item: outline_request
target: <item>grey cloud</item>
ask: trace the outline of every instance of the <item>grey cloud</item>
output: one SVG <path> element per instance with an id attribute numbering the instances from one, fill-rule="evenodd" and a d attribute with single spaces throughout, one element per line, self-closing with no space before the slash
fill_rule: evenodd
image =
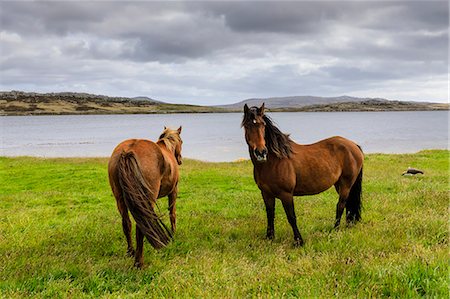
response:
<path id="1" fill-rule="evenodd" d="M 10 2 L 2 3 L 1 17 L 3 29 L 23 35 L 63 35 L 85 33 L 101 39 L 125 40 L 135 48 L 113 57 L 138 61 L 167 61 L 171 59 L 178 61 L 191 58 L 210 57 L 216 53 L 242 44 L 257 45 L 264 48 L 290 39 L 317 40 L 318 44 L 323 43 L 334 34 L 334 25 L 339 24 L 362 29 L 366 28 L 379 31 L 380 36 L 386 31 L 400 31 L 406 34 L 416 34 L 410 38 L 424 39 L 417 33 L 418 29 L 427 31 L 448 30 L 448 2 L 356 2 L 352 1 L 342 2 L 315 2 L 292 2 L 104 2 L 28 2 L 22 3 Z M 257 34 L 274 33 L 269 40 L 261 40 Z M 447 35 L 429 40 L 433 42 L 445 43 Z M 385 53 L 374 46 L 362 44 L 371 48 L 373 53 Z M 398 55 L 395 49 L 390 49 L 391 53 L 401 58 L 406 55 Z M 360 48 L 359 41 L 355 39 L 354 46 Z M 327 50 L 318 48 L 313 51 L 322 51 Z M 443 49 L 441 46 L 429 49 Z M 175 14 L 182 14 L 181 18 Z M 424 45 L 430 44 L 426 40 Z"/>
<path id="2" fill-rule="evenodd" d="M 300 94 L 345 93 L 392 80 L 421 80 L 425 77 L 436 77 L 447 73 L 448 55 L 448 1 L 335 1 L 239 2 L 110 2 L 58 1 L 54 2 L 0 2 L 0 19 L 2 34 L 8 35 L 1 40 L 0 66 L 2 73 L 2 88 L 21 86 L 52 86 L 50 75 L 57 80 L 78 83 L 89 86 L 89 78 L 104 90 L 112 87 L 108 76 L 119 79 L 115 85 L 131 86 L 130 81 L 140 82 L 130 92 L 140 94 L 146 80 L 156 86 L 161 98 L 195 98 L 199 91 L 219 95 L 222 99 L 233 100 L 230 96 L 274 96 Z M 142 68 L 154 64 L 166 66 L 167 73 L 153 74 L 149 72 L 142 76 Z M 222 80 L 210 80 L 211 72 L 236 71 Z M 124 77 L 120 68 L 130 68 L 135 77 Z M 318 66 L 312 69 L 298 69 L 301 64 Z M 106 64 L 111 64 L 111 68 L 101 68 Z M 181 94 L 184 89 L 192 94 Z M 48 78 L 39 74 L 49 74 Z"/>
<path id="3" fill-rule="evenodd" d="M 363 24 L 369 28 L 384 30 L 409 31 L 414 31 L 422 29 L 433 30 L 441 30 L 448 27 L 448 15 L 449 5 L 448 1 L 394 1 L 392 2 L 381 2 L 379 8 L 385 14 L 378 14 L 376 19 L 370 19 L 364 18 L 365 24 Z M 365 15 L 370 12 L 368 10 Z"/>
<path id="4" fill-rule="evenodd" d="M 221 2 L 215 3 L 202 4 L 202 8 L 207 12 L 224 18 L 226 25 L 230 27 L 233 31 L 246 33 L 259 32 L 293 33 L 297 34 L 319 31 L 318 23 L 329 18 L 334 18 L 338 12 L 335 9 L 331 10 L 323 9 L 330 4 L 323 2 L 265 2 L 261 3 L 249 2 L 240 2 L 236 3 L 232 2 Z"/>
<path id="5" fill-rule="evenodd" d="M 85 30 L 94 24 L 102 20 L 104 11 L 98 4 L 85 2 L 81 5 L 76 2 L 17 2 L 10 1 L 1 3 L 0 20 L 3 30 L 13 31 L 25 36 L 40 34 L 45 35 L 50 34 L 63 35 L 73 31 L 80 31 Z"/>

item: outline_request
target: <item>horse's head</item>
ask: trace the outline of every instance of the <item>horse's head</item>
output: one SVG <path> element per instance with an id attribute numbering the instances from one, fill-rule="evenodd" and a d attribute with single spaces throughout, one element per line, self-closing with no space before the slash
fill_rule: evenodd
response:
<path id="1" fill-rule="evenodd" d="M 181 165 L 182 163 L 182 155 L 181 157 L 182 143 L 183 143 L 181 137 L 179 137 L 179 142 L 177 143 L 176 143 L 174 152 L 178 165 Z M 180 126 L 177 130 L 178 137 L 179 136 L 180 136 L 182 128 L 182 126 Z"/>
<path id="2" fill-rule="evenodd" d="M 181 154 L 182 146 L 182 140 L 180 136 L 182 128 L 181 125 L 177 130 L 173 130 L 169 128 L 164 127 L 164 132 L 160 135 L 159 140 L 164 142 L 166 148 L 173 152 L 179 166 L 180 165 L 182 164 L 182 158 Z"/>
<path id="3" fill-rule="evenodd" d="M 267 155 L 268 151 L 266 146 L 265 135 L 265 126 L 264 113 L 265 107 L 263 102 L 262 107 L 253 107 L 249 108 L 245 103 L 244 110 L 244 117 L 242 122 L 245 132 L 245 138 L 248 145 L 249 145 L 250 151 L 254 156 L 258 162 L 265 162 L 267 159 Z"/>

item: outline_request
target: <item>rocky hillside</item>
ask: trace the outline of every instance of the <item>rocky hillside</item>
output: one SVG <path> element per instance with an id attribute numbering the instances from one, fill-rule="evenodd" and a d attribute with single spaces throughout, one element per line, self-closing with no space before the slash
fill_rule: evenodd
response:
<path id="1" fill-rule="evenodd" d="M 112 97 L 82 93 L 32 93 L 15 91 L 9 92 L 0 92 L 0 115 L 53 115 L 76 114 L 138 114 L 161 113 L 179 113 L 196 112 L 200 113 L 215 112 L 219 112 L 225 110 L 220 108 L 189 105 L 170 104 L 158 101 L 145 97 L 128 98 L 124 97 Z"/>

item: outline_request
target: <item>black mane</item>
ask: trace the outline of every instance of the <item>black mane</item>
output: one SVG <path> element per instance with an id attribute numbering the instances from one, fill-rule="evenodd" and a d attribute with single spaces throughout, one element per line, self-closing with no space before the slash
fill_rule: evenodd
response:
<path id="1" fill-rule="evenodd" d="M 288 135 L 281 132 L 273 123 L 270 117 L 264 115 L 263 118 L 266 124 L 265 127 L 265 136 L 266 146 L 269 152 L 273 153 L 279 158 L 287 158 L 291 156 L 292 150 L 292 141 Z"/>

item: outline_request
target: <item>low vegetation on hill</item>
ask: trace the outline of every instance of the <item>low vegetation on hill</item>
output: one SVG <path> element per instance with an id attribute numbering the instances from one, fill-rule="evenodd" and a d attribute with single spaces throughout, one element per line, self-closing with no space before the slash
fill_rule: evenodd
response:
<path id="1" fill-rule="evenodd" d="M 174 241 L 166 248 L 156 251 L 145 240 L 144 251 L 145 267 L 141 270 L 134 269 L 132 259 L 126 255 L 126 244 L 118 211 L 108 183 L 106 158 L 45 159 L 24 157 L 0 159 L 0 297 L 9 298 L 216 298 L 334 298 L 381 298 L 448 298 L 448 195 L 449 151 L 425 151 L 414 154 L 394 155 L 372 154 L 366 155 L 363 182 L 363 221 L 354 226 L 333 230 L 334 214 L 337 198 L 334 188 L 318 195 L 295 198 L 298 225 L 306 242 L 303 248 L 293 248 L 292 232 L 280 202 L 276 203 L 275 240 L 265 240 L 266 216 L 262 197 L 253 180 L 251 162 L 213 163 L 186 160 L 181 167 L 180 189 L 177 203 L 178 225 Z M 426 174 L 414 176 L 401 176 L 408 166 L 420 168 Z M 159 204 L 167 222 L 167 199 L 160 199 Z"/>
<path id="2" fill-rule="evenodd" d="M 195 112 L 200 113 L 223 112 L 222 108 L 192 105 L 171 104 L 160 102 L 145 98 L 135 98 L 111 97 L 81 93 L 48 93 L 44 94 L 36 93 L 14 92 L 0 92 L 0 114 L 5 115 L 54 115 L 77 114 L 141 114 L 164 113 L 186 113 Z"/>
<path id="3" fill-rule="evenodd" d="M 346 111 L 417 111 L 449 110 L 449 104 L 429 103 L 417 103 L 413 102 L 391 101 L 369 100 L 364 101 L 356 102 L 346 102 L 315 105 L 310 105 L 297 108 L 276 108 L 270 109 L 270 111 L 289 112 L 323 112 Z"/>

